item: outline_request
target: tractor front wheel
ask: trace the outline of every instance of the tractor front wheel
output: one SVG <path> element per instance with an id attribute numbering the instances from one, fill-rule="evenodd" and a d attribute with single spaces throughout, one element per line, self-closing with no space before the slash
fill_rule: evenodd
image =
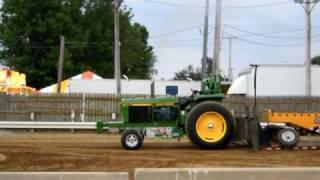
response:
<path id="1" fill-rule="evenodd" d="M 143 137 L 142 133 L 140 131 L 133 129 L 128 129 L 130 130 L 125 130 L 122 135 L 121 140 L 122 145 L 125 149 L 130 150 L 136 150 L 140 149 L 143 143 L 144 138 Z"/>
<path id="2" fill-rule="evenodd" d="M 234 123 L 233 117 L 229 110 L 223 106 L 214 102 L 209 101 L 203 102 L 195 106 L 190 112 L 187 119 L 186 124 L 186 132 L 191 142 L 195 145 L 201 148 L 206 149 L 220 149 L 225 147 L 230 141 L 233 135 Z"/>

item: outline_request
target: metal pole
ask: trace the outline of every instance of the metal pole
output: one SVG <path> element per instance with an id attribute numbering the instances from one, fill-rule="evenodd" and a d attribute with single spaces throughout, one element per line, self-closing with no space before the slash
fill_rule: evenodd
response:
<path id="1" fill-rule="evenodd" d="M 232 43 L 233 37 L 229 37 L 229 55 L 228 70 L 228 74 L 229 82 L 232 82 L 232 77 L 233 79 L 232 74 L 232 63 L 231 65 L 232 61 Z"/>
<path id="2" fill-rule="evenodd" d="M 235 36 L 231 36 L 224 39 L 228 39 L 229 41 L 229 51 L 228 66 L 228 77 L 230 82 L 232 82 L 233 77 L 232 70 L 232 51 L 233 45 L 232 47 L 233 43 L 233 40 L 238 38 Z"/>
<path id="3" fill-rule="evenodd" d="M 306 60 L 305 64 L 306 68 L 306 96 L 311 96 L 311 5 L 308 1 L 306 4 L 306 24 L 307 28 L 306 26 L 306 35 L 307 41 L 306 48 Z"/>
<path id="4" fill-rule="evenodd" d="M 222 0 L 216 0 L 216 12 L 215 27 L 214 48 L 213 69 L 213 73 L 216 75 L 220 75 L 220 59 L 221 41 L 221 25 L 222 7 Z"/>
<path id="5" fill-rule="evenodd" d="M 257 77 L 258 65 L 253 65 L 254 69 L 254 103 L 253 116 L 255 117 L 251 121 L 249 117 L 249 125 L 251 137 L 252 145 L 253 150 L 255 151 L 259 150 L 259 122 L 257 118 Z"/>
<path id="6" fill-rule="evenodd" d="M 208 33 L 209 17 L 209 4 L 210 4 L 209 0 L 206 0 L 205 11 L 204 28 L 204 35 L 203 48 L 202 65 L 202 78 L 203 80 L 206 76 L 207 66 L 207 54 L 208 38 Z M 202 81 L 201 89 L 202 91 L 204 90 L 204 86 Z"/>
<path id="7" fill-rule="evenodd" d="M 119 19 L 119 12 L 120 4 L 119 0 L 114 0 L 114 38 L 115 42 L 114 67 L 114 77 L 116 80 L 116 92 L 118 96 L 121 95 L 121 77 L 120 58 L 120 42 Z"/>
<path id="8" fill-rule="evenodd" d="M 63 69 L 64 55 L 65 41 L 64 36 L 61 36 L 60 39 L 60 52 L 58 64 L 58 80 L 57 89 L 57 93 L 61 93 L 61 84 L 63 72 Z"/>

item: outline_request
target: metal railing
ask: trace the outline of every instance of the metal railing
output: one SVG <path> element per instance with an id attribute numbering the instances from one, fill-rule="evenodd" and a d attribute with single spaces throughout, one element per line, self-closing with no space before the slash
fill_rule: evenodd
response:
<path id="1" fill-rule="evenodd" d="M 16 121 L 14 122 L 10 121 L 0 121 L 0 129 L 96 129 L 96 123 L 94 122 L 36 122 Z"/>

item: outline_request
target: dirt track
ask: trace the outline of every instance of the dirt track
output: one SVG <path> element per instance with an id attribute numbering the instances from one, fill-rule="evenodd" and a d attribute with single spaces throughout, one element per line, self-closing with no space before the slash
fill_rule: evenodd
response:
<path id="1" fill-rule="evenodd" d="M 209 151 L 199 150 L 190 145 L 186 140 L 183 142 L 178 142 L 174 140 L 164 141 L 146 140 L 143 149 L 138 151 L 126 151 L 121 148 L 118 135 L 98 135 L 91 133 L 80 134 L 62 133 L 0 133 L 0 171 L 131 171 L 135 168 L 144 167 L 223 167 L 272 167 L 305 166 L 320 166 L 320 151 L 267 151 L 253 152 L 248 148 L 230 148 L 226 150 L 214 151 Z"/>

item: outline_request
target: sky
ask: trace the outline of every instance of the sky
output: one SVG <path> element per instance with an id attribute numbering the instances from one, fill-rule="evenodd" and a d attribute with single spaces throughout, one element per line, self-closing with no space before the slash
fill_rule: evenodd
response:
<path id="1" fill-rule="evenodd" d="M 223 13 L 222 17 L 223 29 L 223 36 L 227 37 L 231 35 L 239 38 L 233 41 L 232 66 L 234 76 L 249 67 L 250 64 L 303 64 L 305 61 L 305 35 L 306 19 L 305 12 L 301 5 L 294 3 L 294 0 L 223 0 Z M 201 66 L 203 38 L 204 10 L 205 0 L 124 0 L 123 5 L 130 7 L 134 15 L 133 20 L 146 26 L 149 31 L 150 36 L 149 43 L 153 46 L 157 60 L 155 67 L 158 71 L 158 75 L 153 78 L 158 79 L 173 79 L 174 73 L 190 64 L 196 66 Z M 313 56 L 320 55 L 320 2 L 314 9 L 312 14 L 313 38 L 312 52 Z M 210 0 L 210 19 L 208 56 L 213 57 L 213 50 L 215 15 L 215 0 Z M 227 74 L 229 44 L 227 40 L 223 38 L 221 53 L 221 67 L 223 72 Z"/>

